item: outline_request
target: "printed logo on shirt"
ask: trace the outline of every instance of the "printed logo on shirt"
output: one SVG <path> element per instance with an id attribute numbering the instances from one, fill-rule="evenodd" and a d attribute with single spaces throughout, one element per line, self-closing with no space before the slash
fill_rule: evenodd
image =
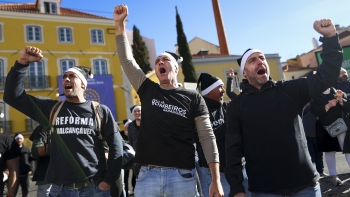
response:
<path id="1" fill-rule="evenodd" d="M 185 116 L 187 111 L 182 108 L 174 105 L 167 104 L 163 101 L 159 101 L 158 99 L 152 99 L 152 105 L 159 106 L 157 107 L 163 108 L 163 111 L 166 112 L 167 112 L 179 115 L 183 117 L 187 117 Z"/>
<path id="2" fill-rule="evenodd" d="M 224 119 L 219 119 L 217 120 L 216 120 L 212 122 L 211 121 L 211 125 L 213 129 L 214 130 L 218 128 L 223 124 L 225 123 Z"/>
<path id="3" fill-rule="evenodd" d="M 65 125 L 69 124 L 74 125 L 76 126 L 74 127 L 56 128 L 57 134 L 82 134 L 89 135 L 93 133 L 94 119 L 92 118 L 85 118 L 69 116 L 64 116 L 66 117 L 57 117 L 55 122 L 55 126 L 61 125 Z M 93 128 L 80 127 L 79 128 L 80 124 L 82 126 L 90 126 Z"/>

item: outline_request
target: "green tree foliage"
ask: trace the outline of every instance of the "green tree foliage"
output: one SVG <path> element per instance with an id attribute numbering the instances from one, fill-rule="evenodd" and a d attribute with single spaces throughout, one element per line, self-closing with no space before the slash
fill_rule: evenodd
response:
<path id="1" fill-rule="evenodd" d="M 149 53 L 144 41 L 143 40 L 140 34 L 140 30 L 134 25 L 133 28 L 133 43 L 132 47 L 133 55 L 136 61 L 145 74 L 152 70 L 150 66 L 149 59 Z"/>
<path id="2" fill-rule="evenodd" d="M 184 32 L 182 22 L 180 17 L 178 13 L 177 6 L 176 8 L 176 22 L 177 34 L 177 38 L 178 50 L 181 57 L 183 57 L 182 67 L 182 71 L 184 75 L 184 81 L 187 82 L 197 82 L 197 78 L 196 74 L 195 69 L 192 62 L 192 56 L 190 51 L 189 48 L 186 36 Z"/>

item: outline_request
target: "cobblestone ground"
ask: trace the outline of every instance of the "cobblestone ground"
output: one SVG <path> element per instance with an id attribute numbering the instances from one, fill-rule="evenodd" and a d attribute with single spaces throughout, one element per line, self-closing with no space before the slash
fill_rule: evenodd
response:
<path id="1" fill-rule="evenodd" d="M 350 173 L 346 173 L 344 174 L 339 174 L 338 176 L 343 182 L 343 184 L 339 186 L 333 186 L 333 184 L 332 184 L 329 176 L 322 178 L 319 181 L 321 185 L 322 195 L 324 197 L 350 197 Z"/>

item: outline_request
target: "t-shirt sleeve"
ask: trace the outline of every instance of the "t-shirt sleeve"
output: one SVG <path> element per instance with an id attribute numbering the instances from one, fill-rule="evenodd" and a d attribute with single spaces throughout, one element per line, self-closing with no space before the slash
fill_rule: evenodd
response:
<path id="1" fill-rule="evenodd" d="M 18 144 L 15 139 L 10 140 L 6 141 L 8 142 L 8 146 L 6 147 L 8 147 L 4 155 L 4 160 L 9 160 L 19 157 L 21 155 L 21 151 Z"/>
<path id="2" fill-rule="evenodd" d="M 201 95 L 197 94 L 196 97 L 196 99 L 194 101 L 194 118 L 205 115 L 209 113 L 206 105 L 205 101 Z"/>

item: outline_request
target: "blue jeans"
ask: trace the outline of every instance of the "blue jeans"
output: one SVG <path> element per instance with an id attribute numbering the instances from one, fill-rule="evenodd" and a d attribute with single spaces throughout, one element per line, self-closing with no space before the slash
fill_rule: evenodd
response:
<path id="1" fill-rule="evenodd" d="M 212 178 L 211 173 L 209 168 L 204 167 L 200 167 L 198 162 L 196 162 L 196 167 L 200 181 L 201 186 L 203 195 L 205 197 L 209 197 L 209 188 L 212 181 Z M 221 172 L 220 175 L 220 180 L 224 191 L 225 197 L 228 197 L 229 195 L 230 190 L 230 186 L 227 181 L 225 177 L 224 173 Z M 248 178 L 245 170 L 244 168 L 242 172 L 244 177 L 243 186 L 244 186 L 246 191 L 244 192 L 246 193 L 248 197 L 250 197 L 250 193 L 248 190 Z"/>
<path id="2" fill-rule="evenodd" d="M 50 190 L 52 185 L 50 184 L 40 184 L 42 185 L 38 185 L 37 193 L 37 197 L 49 197 Z"/>
<path id="3" fill-rule="evenodd" d="M 317 150 L 316 137 L 306 137 L 307 140 L 308 150 L 311 157 L 312 162 L 315 166 L 317 171 L 321 174 L 324 172 L 323 156 L 323 152 L 320 152 Z"/>
<path id="4" fill-rule="evenodd" d="M 134 192 L 135 197 L 181 197 L 186 196 L 193 197 L 197 194 L 196 188 L 196 184 L 195 169 L 189 170 L 174 168 L 155 168 L 142 166 L 139 172 L 138 176 L 136 180 L 136 186 Z"/>
<path id="5" fill-rule="evenodd" d="M 322 197 L 320 186 L 320 184 L 319 184 L 315 187 L 309 187 L 300 191 L 297 193 L 289 197 Z M 257 193 L 256 193 L 251 193 L 251 197 L 286 197 L 282 195 L 269 194 Z"/>
<path id="6" fill-rule="evenodd" d="M 62 185 L 52 184 L 52 186 L 50 192 L 50 197 L 110 197 L 110 190 L 105 190 L 107 191 L 101 190 L 98 187 L 98 186 L 93 183 L 93 180 L 92 182 L 92 186 L 94 187 L 89 187 L 81 189 L 75 189 L 71 187 L 65 187 Z"/>

